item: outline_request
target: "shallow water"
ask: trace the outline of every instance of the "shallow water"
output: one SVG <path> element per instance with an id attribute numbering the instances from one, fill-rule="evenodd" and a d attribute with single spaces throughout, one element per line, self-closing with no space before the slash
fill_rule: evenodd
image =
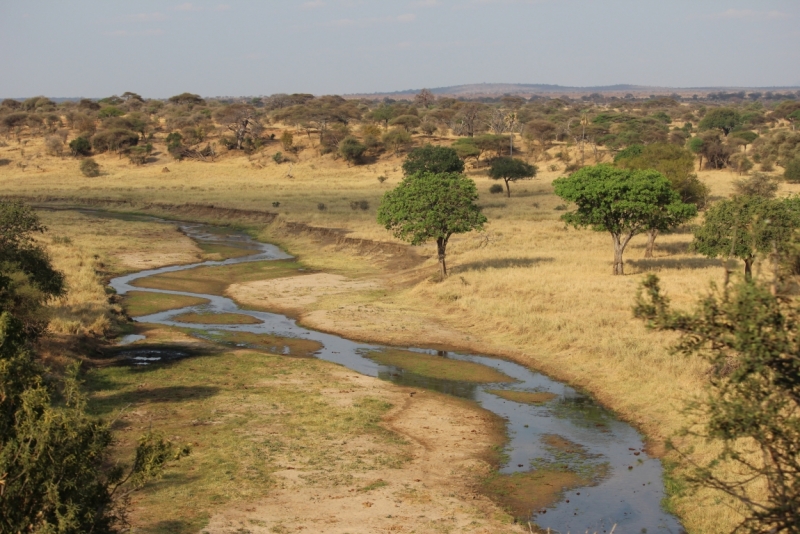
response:
<path id="1" fill-rule="evenodd" d="M 607 532 L 616 524 L 616 533 L 664 532 L 684 532 L 677 519 L 663 510 L 660 504 L 664 496 L 661 463 L 644 453 L 642 437 L 634 428 L 618 419 L 584 393 L 517 364 L 484 356 L 410 348 L 453 360 L 468 361 L 489 366 L 517 380 L 511 384 L 478 384 L 425 377 L 391 366 L 380 365 L 363 355 L 382 346 L 357 342 L 300 327 L 289 317 L 278 314 L 240 309 L 232 300 L 221 296 L 135 287 L 130 285 L 134 280 L 158 274 L 187 270 L 200 266 L 228 265 L 246 262 L 292 258 L 274 245 L 259 243 L 240 233 L 206 225 L 170 222 L 177 225 L 190 237 L 201 242 L 219 243 L 253 250 L 254 254 L 240 258 L 147 270 L 113 279 L 110 284 L 120 296 L 132 290 L 206 298 L 210 303 L 137 317 L 135 321 L 202 330 L 210 334 L 225 332 L 247 332 L 315 340 L 323 346 L 315 355 L 322 359 L 340 364 L 357 372 L 409 386 L 431 389 L 471 400 L 506 419 L 510 439 L 506 451 L 508 462 L 500 469 L 501 473 L 523 472 L 535 467 L 566 466 L 581 473 L 605 473 L 594 485 L 565 492 L 564 500 L 531 517 L 540 526 L 562 533 Z M 171 320 L 176 316 L 187 312 L 240 313 L 262 320 L 261 324 L 233 325 L 192 324 Z M 488 392 L 493 389 L 551 392 L 557 396 L 542 405 L 529 405 L 506 400 Z M 134 364 L 143 365 L 161 362 L 168 356 L 133 345 L 126 352 Z M 543 438 L 556 435 L 584 447 L 580 458 L 547 446 Z M 109 214 L 92 213 L 101 217 Z"/>

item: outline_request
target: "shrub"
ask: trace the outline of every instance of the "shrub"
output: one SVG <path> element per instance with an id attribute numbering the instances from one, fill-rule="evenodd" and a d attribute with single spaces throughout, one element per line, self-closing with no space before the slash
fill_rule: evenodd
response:
<path id="1" fill-rule="evenodd" d="M 124 116 L 125 112 L 118 108 L 114 106 L 108 106 L 101 109 L 98 114 L 98 117 L 102 119 L 103 118 L 115 117 Z"/>
<path id="2" fill-rule="evenodd" d="M 338 149 L 339 154 L 349 163 L 358 163 L 366 150 L 368 148 L 354 137 L 348 136 L 343 139 L 339 144 Z"/>
<path id="3" fill-rule="evenodd" d="M 280 141 L 283 147 L 287 152 L 293 150 L 293 134 L 287 130 L 285 130 L 280 137 Z"/>
<path id="4" fill-rule="evenodd" d="M 792 183 L 796 183 L 800 182 L 800 158 L 795 158 L 787 163 L 785 167 L 784 176 L 785 180 Z"/>
<path id="5" fill-rule="evenodd" d="M 775 197 L 778 187 L 778 181 L 772 176 L 759 172 L 755 172 L 751 177 L 733 182 L 737 194 L 744 195 L 758 196 L 766 198 L 771 198 Z"/>
<path id="6" fill-rule="evenodd" d="M 317 204 L 317 209 L 320 211 L 324 211 L 327 209 L 325 204 L 321 202 Z"/>
<path id="7" fill-rule="evenodd" d="M 568 206 L 565 204 L 560 204 L 556 206 L 555 205 L 554 210 L 559 211 L 564 211 L 568 209 Z"/>
<path id="8" fill-rule="evenodd" d="M 278 208 L 280 206 L 280 202 L 278 201 L 274 201 L 273 203 L 272 201 L 272 206 L 276 208 Z"/>
<path id="9" fill-rule="evenodd" d="M 380 183 L 384 183 L 388 178 L 388 177 L 384 175 L 381 175 L 377 177 L 377 179 Z"/>
<path id="10" fill-rule="evenodd" d="M 278 164 L 282 163 L 284 161 L 284 157 L 281 151 L 275 153 L 272 157 L 273 161 Z"/>
<path id="11" fill-rule="evenodd" d="M 368 201 L 364 200 L 359 200 L 361 201 L 351 201 L 350 203 L 350 207 L 353 211 L 354 210 L 360 209 L 365 211 L 369 209 L 369 205 Z"/>
<path id="12" fill-rule="evenodd" d="M 86 156 L 90 155 L 91 151 L 91 144 L 87 138 L 80 136 L 70 142 L 69 145 L 70 150 L 73 156 Z"/>
<path id="13" fill-rule="evenodd" d="M 93 158 L 88 158 L 81 161 L 80 166 L 80 170 L 84 176 L 89 177 L 96 177 L 100 175 L 100 166 Z"/>
<path id="14" fill-rule="evenodd" d="M 552 164 L 547 167 L 549 171 L 554 172 L 558 171 L 559 170 L 559 166 L 556 164 Z"/>
<path id="15" fill-rule="evenodd" d="M 764 158 L 761 163 L 761 170 L 764 172 L 773 172 L 774 170 L 774 162 L 771 158 L 767 157 L 769 158 Z"/>
<path id="16" fill-rule="evenodd" d="M 50 155 L 57 156 L 61 156 L 63 152 L 63 141 L 61 137 L 57 136 L 48 136 L 45 143 L 47 152 Z"/>
<path id="17" fill-rule="evenodd" d="M 494 184 L 490 186 L 489 191 L 492 194 L 498 194 L 503 193 L 503 186 L 499 184 Z"/>

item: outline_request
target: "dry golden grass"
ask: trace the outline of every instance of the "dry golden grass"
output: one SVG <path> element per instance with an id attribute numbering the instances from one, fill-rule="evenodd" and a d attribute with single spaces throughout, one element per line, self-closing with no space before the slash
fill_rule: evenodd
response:
<path id="1" fill-rule="evenodd" d="M 560 172 L 542 171 L 536 180 L 513 184 L 511 199 L 487 193 L 491 182 L 484 172 L 470 171 L 477 184 L 489 223 L 485 233 L 454 237 L 447 253 L 452 275 L 440 284 L 428 278 L 437 271 L 431 245 L 418 250 L 429 258 L 417 269 L 400 273 L 379 270 L 369 257 L 353 255 L 354 250 L 319 245 L 311 236 L 282 232 L 283 221 L 298 221 L 317 226 L 346 229 L 351 237 L 393 241 L 375 222 L 375 209 L 383 192 L 395 186 L 401 178 L 399 158 L 382 159 L 375 165 L 355 167 L 304 151 L 287 178 L 288 164 L 255 168 L 246 157 L 227 157 L 214 164 L 165 160 L 138 169 L 111 155 L 97 158 L 107 174 L 93 179 L 79 175 L 76 161 L 41 157 L 42 172 L 5 167 L 0 179 L 5 194 L 121 199 L 144 205 L 147 201 L 207 203 L 222 206 L 279 212 L 278 223 L 260 229 L 262 238 L 278 241 L 309 266 L 361 278 L 386 272 L 383 280 L 391 291 L 359 296 L 359 304 L 379 304 L 386 312 L 419 313 L 462 333 L 489 352 L 514 359 L 585 389 L 649 435 L 654 449 L 687 422 L 679 410 L 685 400 L 704 392 L 704 365 L 699 361 L 669 352 L 673 337 L 648 331 L 630 315 L 637 284 L 645 272 L 657 272 L 667 293 L 677 306 L 690 306 L 722 272 L 721 263 L 688 253 L 691 235 L 685 231 L 659 237 L 654 259 L 643 259 L 644 236 L 635 237 L 625 254 L 627 276 L 611 276 L 612 247 L 609 235 L 567 228 L 559 221 L 561 200 L 553 195 L 550 183 Z M 721 532 L 738 521 L 736 506 L 707 491 L 695 496 L 675 496 L 670 503 L 691 532 Z M 706 171 L 699 173 L 717 198 L 729 195 L 736 175 L 726 171 Z M 347 293 L 324 298 L 315 306 L 331 310 L 349 303 Z M 711 457 L 715 448 L 703 443 L 683 443 L 697 447 L 693 456 L 700 461 Z M 349 202 L 364 199 L 370 203 L 369 210 L 351 210 Z M 75 297 L 75 304 L 101 298 L 88 291 Z M 800 186 L 782 184 L 781 193 L 800 191 Z M 379 174 L 390 177 L 384 184 L 377 182 Z M 77 259 L 70 268 L 80 273 Z M 95 243 L 86 243 L 86 250 L 94 250 Z M 160 173 L 165 164 L 172 172 Z M 57 234 L 61 227 L 50 223 Z"/>

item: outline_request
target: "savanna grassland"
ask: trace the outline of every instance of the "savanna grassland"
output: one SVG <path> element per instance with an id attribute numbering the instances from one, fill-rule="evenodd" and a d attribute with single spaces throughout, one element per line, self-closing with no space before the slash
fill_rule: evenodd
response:
<path id="1" fill-rule="evenodd" d="M 79 159 L 49 155 L 44 138 L 22 132 L 0 148 L 0 158 L 28 163 L 0 167 L 3 196 L 22 198 L 43 208 L 39 213 L 50 230 L 43 237 L 57 267 L 67 272 L 70 293 L 54 304 L 50 331 L 66 344 L 77 335 L 98 342 L 132 330 L 124 316 L 134 304 L 152 311 L 180 303 L 153 303 L 139 295 L 126 302 L 106 293 L 103 284 L 110 276 L 156 266 L 223 257 L 232 251 L 202 249 L 169 225 L 104 218 L 44 208 L 78 206 L 234 225 L 297 256 L 282 269 L 192 282 L 251 307 L 290 313 L 307 326 L 353 338 L 397 345 L 444 346 L 508 358 L 585 389 L 647 435 L 650 450 L 670 467 L 668 506 L 692 533 L 724 532 L 739 521 L 739 505 L 705 489 L 693 495 L 681 492 L 682 459 L 664 449 L 664 441 L 690 422 L 682 412 L 684 402 L 703 394 L 708 381 L 704 362 L 671 351 L 676 337 L 647 330 L 630 312 L 642 276 L 655 271 L 675 306 L 688 307 L 724 276 L 723 262 L 690 252 L 692 222 L 658 238 L 653 258 L 644 258 L 645 236 L 636 236 L 625 252 L 625 276 L 611 276 L 612 248 L 609 234 L 569 228 L 559 219 L 567 208 L 550 184 L 575 164 L 610 161 L 623 144 L 575 142 L 568 135 L 537 138 L 515 134 L 515 154 L 539 166 L 536 179 L 511 184 L 511 197 L 491 193 L 484 158 L 469 157 L 466 174 L 476 182 L 487 223 L 485 231 L 453 237 L 448 248 L 449 277 L 439 279 L 434 245 L 407 248 L 374 221 L 381 196 L 400 182 L 407 148 L 427 142 L 448 146 L 460 137 L 450 128 L 415 136 L 402 147 L 385 138 L 383 147 L 353 161 L 324 150 L 324 133 L 300 125 L 287 115 L 276 114 L 257 136 L 268 141 L 250 150 L 219 149 L 211 162 L 184 156 L 166 142 L 167 119 L 156 119 L 146 164 L 133 165 L 124 151 L 95 152 L 101 175 L 87 178 L 78 170 Z M 420 426 L 387 425 L 405 397 L 386 384 L 337 371 L 334 384 L 321 380 L 333 366 L 308 359 L 285 360 L 262 352 L 226 351 L 192 340 L 202 355 L 164 368 L 137 371 L 118 367 L 101 368 L 88 374 L 97 412 L 107 416 L 127 406 L 119 417 L 120 449 L 130 451 L 133 428 L 159 423 L 180 438 L 198 443 L 195 453 L 135 502 L 134 517 L 152 531 L 170 531 L 157 518 L 179 501 L 186 532 L 208 524 L 221 531 L 234 526 L 231 518 L 253 512 L 249 530 L 283 532 L 302 524 L 296 517 L 280 517 L 280 524 L 258 525 L 256 516 L 285 483 L 323 488 L 328 497 L 356 493 L 367 504 L 370 491 L 385 492 L 381 515 L 389 515 L 392 496 L 418 506 L 441 506 L 424 521 L 413 524 L 421 531 L 489 531 L 508 518 L 486 501 L 471 509 L 467 497 L 446 495 L 444 473 L 434 489 L 415 489 L 413 476 L 399 475 L 400 484 L 372 476 L 372 471 L 417 472 L 436 460 L 414 452 Z M 452 472 L 465 496 L 472 486 L 463 470 L 501 441 L 488 415 L 460 406 L 441 418 L 486 432 Z M 709 188 L 709 201 L 729 197 L 739 176 L 755 168 L 738 160 L 742 145 L 735 145 L 720 168 L 704 168 L 696 174 Z M 694 135 L 684 125 L 703 116 L 696 105 L 666 105 L 666 133 L 681 129 L 682 143 Z M 714 456 L 716 445 L 679 437 L 676 442 L 699 462 Z M 364 444 L 339 458 L 328 458 L 319 444 L 347 439 Z M 363 143 L 389 129 L 385 122 L 374 132 L 365 116 L 348 126 Z M 151 343 L 190 343 L 182 332 L 143 329 Z M 768 118 L 749 127 L 767 137 L 768 128 L 792 137 L 791 123 Z M 268 459 L 240 445 L 255 441 L 271 444 Z M 757 169 L 779 175 L 768 153 Z M 798 185 L 781 182 L 778 195 L 800 192 Z M 277 141 L 286 131 L 293 134 L 291 151 Z M 294 276 L 299 267 L 332 277 Z M 341 391 L 358 390 L 358 400 L 341 400 Z M 362 504 L 367 517 L 378 517 L 371 505 Z M 178 287 L 160 278 L 151 287 Z M 306 467 L 300 478 L 292 467 Z M 297 425 L 287 414 L 300 414 Z M 253 407 L 272 405 L 262 413 Z M 443 521 L 453 512 L 456 522 Z"/>

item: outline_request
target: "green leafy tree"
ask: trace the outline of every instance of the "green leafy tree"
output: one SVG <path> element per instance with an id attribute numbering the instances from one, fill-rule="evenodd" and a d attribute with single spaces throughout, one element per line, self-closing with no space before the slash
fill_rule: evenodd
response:
<path id="1" fill-rule="evenodd" d="M 456 140 L 452 145 L 452 147 L 455 151 L 460 159 L 465 160 L 473 156 L 477 161 L 480 157 L 482 150 L 478 148 L 474 141 L 474 138 L 470 137 L 462 138 Z"/>
<path id="2" fill-rule="evenodd" d="M 351 136 L 347 136 L 339 143 L 338 150 L 339 154 L 349 163 L 358 163 L 366 150 L 368 148 L 356 138 Z"/>
<path id="3" fill-rule="evenodd" d="M 750 177 L 734 182 L 734 187 L 737 195 L 751 196 L 757 196 L 765 198 L 775 198 L 779 185 L 777 179 L 767 174 L 760 172 L 755 172 Z"/>
<path id="4" fill-rule="evenodd" d="M 510 183 L 520 180 L 531 179 L 535 177 L 538 170 L 535 165 L 531 165 L 521 160 L 509 157 L 501 157 L 493 160 L 490 168 L 489 175 L 490 179 L 498 180 L 502 179 L 505 183 L 508 198 L 510 198 Z"/>
<path id="5" fill-rule="evenodd" d="M 401 127 L 407 131 L 409 131 L 417 127 L 422 123 L 419 117 L 415 115 L 401 115 L 390 120 L 388 124 L 394 126 Z"/>
<path id="6" fill-rule="evenodd" d="M 747 146 L 753 143 L 759 137 L 757 133 L 747 130 L 740 130 L 742 131 L 737 131 L 731 134 L 731 138 L 732 137 L 740 141 L 744 148 L 744 152 L 748 151 L 747 150 Z"/>
<path id="7" fill-rule="evenodd" d="M 396 237 L 417 246 L 432 240 L 436 241 L 438 258 L 442 276 L 447 276 L 446 257 L 446 248 L 451 235 L 482 229 L 487 220 L 475 202 L 478 196 L 474 181 L 458 173 L 438 173 L 424 172 L 405 177 L 396 188 L 384 194 L 377 215 L 378 223 L 382 225 Z"/>
<path id="8" fill-rule="evenodd" d="M 634 169 L 652 169 L 659 172 L 669 179 L 673 187 L 679 194 L 683 202 L 694 204 L 701 210 L 705 206 L 709 192 L 708 188 L 693 172 L 693 154 L 688 150 L 671 143 L 655 143 L 645 146 L 635 145 L 620 152 L 615 158 L 615 164 L 623 168 Z M 638 147 L 636 151 L 627 152 L 635 147 Z"/>
<path id="9" fill-rule="evenodd" d="M 98 114 L 98 117 L 102 119 L 112 117 L 119 117 L 125 115 L 124 111 L 114 106 L 106 106 L 101 109 Z"/>
<path id="10" fill-rule="evenodd" d="M 668 229 L 692 217 L 697 210 L 694 206 L 683 203 L 666 178 L 655 170 L 636 170 L 620 169 L 607 164 L 601 164 L 582 168 L 569 176 L 556 179 L 553 183 L 556 195 L 576 204 L 576 209 L 563 215 L 562 220 L 578 228 L 589 227 L 596 231 L 606 231 L 611 234 L 614 247 L 614 257 L 613 274 L 624 275 L 623 253 L 631 238 L 652 228 Z"/>
<path id="11" fill-rule="evenodd" d="M 711 293 L 700 301 L 694 312 L 686 313 L 671 310 L 667 299 L 660 290 L 658 278 L 650 274 L 638 296 L 634 314 L 647 321 L 651 328 L 682 333 L 682 337 L 676 348 L 683 354 L 699 356 L 709 364 L 707 396 L 688 405 L 687 412 L 694 416 L 693 425 L 681 433 L 720 444 L 719 452 L 707 461 L 699 463 L 688 451 L 676 450 L 693 469 L 686 478 L 692 489 L 709 488 L 717 490 L 737 500 L 748 511 L 736 531 L 796 533 L 800 530 L 800 381 L 800 313 L 796 300 L 774 295 L 774 291 L 762 284 L 746 282 L 720 289 L 713 287 Z M 758 484 L 767 490 L 766 499 L 754 499 L 752 488 Z"/>
<path id="12" fill-rule="evenodd" d="M 425 146 L 413 149 L 406 158 L 402 166 L 405 177 L 421 172 L 442 173 L 463 173 L 464 169 L 464 162 L 460 159 L 456 150 L 448 147 L 434 146 L 430 144 L 426 144 Z"/>
<path id="13" fill-rule="evenodd" d="M 737 127 L 741 125 L 742 121 L 740 113 L 735 108 L 716 108 L 707 112 L 699 124 L 700 130 L 718 129 L 726 136 Z"/>
<path id="14" fill-rule="evenodd" d="M 186 449 L 178 450 L 157 434 L 149 433 L 141 438 L 133 466 L 113 464 L 110 455 L 113 439 L 109 424 L 86 415 L 86 401 L 77 378 L 77 366 L 73 366 L 63 380 L 46 371 L 33 352 L 33 343 L 43 332 L 41 307 L 48 299 L 64 294 L 63 275 L 54 269 L 33 236 L 46 230 L 31 209 L 19 203 L 0 201 L 0 532 L 28 532 L 46 534 L 114 533 L 125 527 L 125 511 L 130 492 L 159 475 L 168 461 L 188 453 Z"/>
<path id="15" fill-rule="evenodd" d="M 743 196 L 717 202 L 706 212 L 704 223 L 695 230 L 692 247 L 696 251 L 710 258 L 723 257 L 735 257 L 745 262 L 745 277 L 748 281 L 752 276 L 752 266 L 758 254 L 783 254 L 788 252 L 796 229 L 800 224 L 799 212 L 796 207 L 796 199 L 784 199 L 776 200 L 755 196 Z"/>

